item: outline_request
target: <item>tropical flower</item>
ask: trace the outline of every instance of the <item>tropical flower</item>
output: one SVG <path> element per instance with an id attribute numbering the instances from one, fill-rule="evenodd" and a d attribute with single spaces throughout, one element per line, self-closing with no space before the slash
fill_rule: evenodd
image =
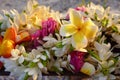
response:
<path id="1" fill-rule="evenodd" d="M 82 67 L 84 63 L 84 60 L 85 52 L 76 51 L 72 51 L 70 54 L 70 59 L 71 57 L 70 62 L 70 64 L 74 66 L 74 70 L 75 72 L 79 72 Z"/>
<path id="2" fill-rule="evenodd" d="M 72 37 L 72 44 L 75 48 L 79 50 L 79 49 L 84 48 L 87 46 L 88 42 L 88 41 L 93 40 L 95 36 L 97 31 L 98 31 L 98 27 L 96 26 L 95 25 L 89 18 L 85 18 L 81 16 L 83 15 L 81 15 L 76 11 L 72 9 L 70 11 L 70 24 L 66 24 L 62 25 L 62 27 L 60 29 L 60 34 L 63 36 L 67 36 L 65 37 L 72 36 L 71 39 Z"/>
<path id="3" fill-rule="evenodd" d="M 14 28 L 12 27 L 11 27 L 7 29 L 5 34 L 3 40 L 0 40 L 1 41 L 0 44 L 1 42 L 0 47 L 0 56 L 6 57 L 7 58 L 11 56 L 11 50 L 14 49 L 16 37 L 16 32 Z M 10 33 L 11 33 L 11 34 L 10 35 Z M 1 37 L 1 39 L 2 39 L 2 38 Z"/>
<path id="4" fill-rule="evenodd" d="M 1 14 L 0 17 L 0 69 L 3 64 L 4 65 L 5 69 L 5 71 L 9 71 L 11 75 L 17 77 L 18 80 L 28 80 L 29 77 L 31 77 L 35 80 L 41 80 L 42 74 L 43 73 L 47 74 L 53 72 L 59 74 L 61 73 L 66 75 L 66 70 L 76 73 L 82 72 L 84 74 L 88 75 L 94 79 L 96 80 L 101 79 L 99 80 L 106 79 L 115 79 L 114 73 L 115 73 L 119 74 L 120 70 L 120 64 L 119 66 L 120 60 L 119 52 L 120 44 L 120 23 L 119 25 L 120 19 L 120 15 L 118 14 L 114 14 L 108 10 L 110 10 L 109 6 L 107 9 L 106 7 L 106 9 L 99 5 L 96 5 L 92 3 L 79 7 L 74 8 L 76 9 L 69 9 L 67 17 L 66 18 L 66 14 L 64 14 L 60 17 L 59 13 L 52 10 L 48 7 L 43 6 L 39 6 L 37 1 L 35 0 L 30 0 L 25 10 L 21 13 L 15 10 L 5 11 L 4 12 L 3 17 Z M 4 63 L 2 64 L 1 63 L 2 61 Z"/>
<path id="5" fill-rule="evenodd" d="M 42 21 L 42 27 L 41 28 L 43 29 L 38 30 L 33 34 L 32 35 L 32 39 L 34 42 L 34 47 L 38 46 L 40 43 L 39 44 L 40 40 L 41 40 L 46 36 L 50 35 L 48 34 L 52 34 L 56 31 L 54 30 L 57 30 L 58 24 L 53 18 L 49 18 L 45 21 Z"/>

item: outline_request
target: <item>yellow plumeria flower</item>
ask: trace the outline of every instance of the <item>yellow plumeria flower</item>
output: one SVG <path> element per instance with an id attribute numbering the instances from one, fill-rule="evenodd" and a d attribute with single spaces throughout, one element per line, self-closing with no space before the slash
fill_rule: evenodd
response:
<path id="1" fill-rule="evenodd" d="M 63 36 L 69 37 L 67 36 L 73 36 L 70 38 L 72 38 L 71 42 L 72 41 L 73 48 L 74 47 L 79 50 L 85 48 L 87 45 L 88 41 L 89 41 L 93 40 L 98 30 L 98 27 L 88 18 L 81 17 L 83 16 L 78 12 L 72 9 L 71 9 L 69 14 L 70 18 L 70 23 L 69 24 L 65 24 L 61 26 L 60 30 L 60 34 Z"/>

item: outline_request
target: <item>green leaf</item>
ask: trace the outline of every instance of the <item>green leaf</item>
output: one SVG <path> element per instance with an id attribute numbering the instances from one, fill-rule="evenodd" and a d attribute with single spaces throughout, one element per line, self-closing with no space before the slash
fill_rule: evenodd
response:
<path id="1" fill-rule="evenodd" d="M 112 25 L 111 28 L 113 31 L 118 33 L 118 28 L 114 25 Z"/>
<path id="2" fill-rule="evenodd" d="M 113 60 L 114 60 L 114 64 L 115 66 L 118 61 L 120 59 L 118 57 L 114 57 Z"/>
<path id="3" fill-rule="evenodd" d="M 5 14 L 5 15 L 13 21 L 13 19 L 9 14 Z"/>
<path id="4" fill-rule="evenodd" d="M 55 66 L 54 65 L 51 69 L 52 71 L 57 72 L 62 72 Z"/>
<path id="5" fill-rule="evenodd" d="M 0 29 L 1 27 L 1 26 L 3 22 L 0 22 Z"/>
<path id="6" fill-rule="evenodd" d="M 33 7 L 34 9 L 38 7 L 40 5 L 37 4 L 35 5 L 33 5 Z"/>
<path id="7" fill-rule="evenodd" d="M 33 62 L 31 62 L 27 65 L 31 68 L 32 68 L 36 66 L 37 64 Z"/>
<path id="8" fill-rule="evenodd" d="M 1 26 L 3 22 L 0 22 L 0 26 Z"/>
<path id="9" fill-rule="evenodd" d="M 71 45 L 70 46 L 70 52 L 72 52 L 75 48 Z"/>
<path id="10" fill-rule="evenodd" d="M 106 18 L 104 18 L 101 22 L 103 27 L 106 27 L 108 24 L 109 20 Z"/>
<path id="11" fill-rule="evenodd" d="M 54 45 L 58 48 L 63 48 L 62 42 L 59 42 Z"/>
<path id="12" fill-rule="evenodd" d="M 27 57 L 28 55 L 28 53 L 22 53 L 24 57 Z"/>
<path id="13" fill-rule="evenodd" d="M 98 55 L 93 51 L 92 50 L 88 50 L 88 52 L 91 56 L 100 61 L 101 61 Z"/>
<path id="14" fill-rule="evenodd" d="M 86 10 L 85 13 L 87 16 L 89 14 Z"/>
<path id="15" fill-rule="evenodd" d="M 41 60 L 41 63 L 45 66 L 47 66 L 48 60 Z"/>
<path id="16" fill-rule="evenodd" d="M 46 56 L 47 59 L 46 60 L 49 58 L 46 52 L 44 51 L 41 53 L 45 56 Z"/>
<path id="17" fill-rule="evenodd" d="M 25 66 L 27 66 L 29 63 L 29 61 L 24 61 L 22 64 Z"/>
<path id="18" fill-rule="evenodd" d="M 96 12 L 94 15 L 95 20 L 98 20 L 98 16 Z"/>
<path id="19" fill-rule="evenodd" d="M 28 73 L 26 73 L 23 80 L 28 80 L 29 76 Z"/>
<path id="20" fill-rule="evenodd" d="M 109 73 L 109 69 L 107 68 L 102 68 L 101 72 L 105 75 L 108 75 Z"/>

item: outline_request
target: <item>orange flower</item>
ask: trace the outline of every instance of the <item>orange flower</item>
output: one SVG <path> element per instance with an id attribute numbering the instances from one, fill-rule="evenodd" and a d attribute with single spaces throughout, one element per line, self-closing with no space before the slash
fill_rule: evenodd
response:
<path id="1" fill-rule="evenodd" d="M 9 58 L 11 55 L 11 50 L 14 48 L 16 39 L 16 34 L 17 36 L 15 28 L 11 27 L 7 29 L 3 39 L 1 37 L 0 40 L 0 56 L 2 56 L 6 58 Z"/>

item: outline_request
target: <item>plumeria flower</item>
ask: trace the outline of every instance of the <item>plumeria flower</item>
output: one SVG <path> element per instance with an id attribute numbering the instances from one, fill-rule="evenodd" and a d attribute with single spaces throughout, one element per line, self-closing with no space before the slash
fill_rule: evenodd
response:
<path id="1" fill-rule="evenodd" d="M 66 24 L 62 25 L 60 29 L 60 34 L 63 36 L 67 36 L 65 37 L 71 36 L 72 40 L 71 42 L 74 48 L 78 49 L 79 51 L 81 48 L 85 48 L 87 46 L 88 42 L 89 41 L 93 40 L 95 36 L 97 31 L 98 31 L 98 27 L 88 18 L 81 17 L 83 16 L 76 11 L 72 9 L 70 11 L 70 24 Z"/>

